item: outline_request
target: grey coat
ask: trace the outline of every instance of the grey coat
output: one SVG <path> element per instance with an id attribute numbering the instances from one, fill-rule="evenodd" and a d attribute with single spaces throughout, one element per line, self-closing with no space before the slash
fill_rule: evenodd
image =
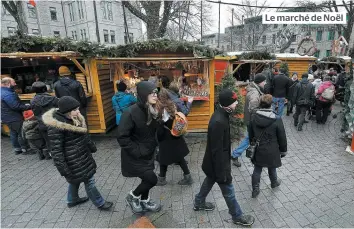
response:
<path id="1" fill-rule="evenodd" d="M 260 100 L 260 96 L 263 94 L 261 90 L 258 85 L 257 85 L 253 82 L 246 88 L 247 92 L 246 99 L 245 98 L 244 117 L 244 121 L 246 125 L 248 125 L 250 121 L 251 117 L 251 115 L 259 106 Z"/>

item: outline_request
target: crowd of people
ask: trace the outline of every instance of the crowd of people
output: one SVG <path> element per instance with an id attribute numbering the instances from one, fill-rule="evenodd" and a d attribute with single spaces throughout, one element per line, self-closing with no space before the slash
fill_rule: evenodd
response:
<path id="1" fill-rule="evenodd" d="M 213 211 L 215 207 L 214 203 L 206 202 L 206 198 L 215 183 L 219 185 L 234 223 L 246 226 L 254 224 L 254 217 L 243 213 L 237 201 L 231 175 L 231 160 L 234 165 L 242 166 L 237 159 L 248 147 L 256 142 L 255 154 L 250 158 L 255 167 L 252 176 L 252 197 L 256 198 L 260 192 L 260 179 L 263 168 L 267 168 L 272 188 L 278 187 L 281 182 L 277 175 L 277 169 L 282 165 L 281 158 L 287 154 L 287 140 L 282 119 L 286 102 L 287 104 L 286 112 L 288 116 L 295 106 L 294 124 L 300 132 L 305 121 L 305 115 L 311 107 L 315 106 L 317 123 L 324 124 L 334 100 L 334 86 L 327 75 L 321 83 L 318 78 L 310 82 L 308 73 L 303 74 L 300 82 L 295 72 L 290 79 L 282 68 L 276 75 L 266 66 L 263 72 L 255 75 L 254 80 L 248 85 L 244 111 L 244 120 L 247 127 L 244 138 L 236 149 L 231 150 L 230 127 L 230 117 L 238 104 L 237 94 L 229 89 L 222 90 L 219 94 L 219 100 L 208 126 L 207 143 L 202 168 L 206 176 L 194 201 L 194 211 Z M 54 84 L 55 96 L 48 94 L 46 86 L 42 81 L 35 82 L 31 87 L 36 94 L 29 104 L 22 104 L 18 96 L 13 89 L 16 84 L 12 78 L 2 78 L 1 83 L 1 120 L 9 126 L 11 131 L 10 138 L 16 154 L 27 154 L 29 148 L 42 159 L 51 159 L 61 175 L 65 177 L 69 185 L 67 199 L 68 208 L 91 200 L 98 209 L 110 210 L 113 203 L 105 200 L 96 187 L 94 176 L 97 166 L 92 155 L 98 150 L 88 134 L 86 115 L 87 100 L 82 85 L 71 77 L 71 71 L 63 65 L 59 69 L 60 79 Z M 194 182 L 185 157 L 190 153 L 180 127 L 181 134 L 174 132 L 177 118 L 184 119 L 189 113 L 194 99 L 189 96 L 187 102 L 181 101 L 178 85 L 165 76 L 161 76 L 162 87 L 158 88 L 156 84 L 148 81 L 139 82 L 136 87 L 136 97 L 127 91 L 127 85 L 122 81 L 116 82 L 117 92 L 112 98 L 112 104 L 116 114 L 117 140 L 121 148 L 121 172 L 124 177 L 136 177 L 141 179 L 141 183 L 128 193 L 125 200 L 134 213 L 157 212 L 163 207 L 151 198 L 150 192 L 153 187 L 167 185 L 166 174 L 171 163 L 179 165 L 183 172 L 183 179 L 178 182 L 179 185 L 190 185 Z M 80 183 L 84 183 L 87 197 L 79 197 L 78 192 Z M 155 173 L 155 160 L 159 161 L 159 174 Z"/>

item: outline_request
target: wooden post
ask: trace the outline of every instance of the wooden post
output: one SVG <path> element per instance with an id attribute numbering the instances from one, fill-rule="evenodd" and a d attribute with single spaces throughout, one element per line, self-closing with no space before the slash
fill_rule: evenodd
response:
<path id="1" fill-rule="evenodd" d="M 354 152 L 354 133 L 352 136 L 351 149 L 351 151 Z"/>
<path id="2" fill-rule="evenodd" d="M 208 61 L 209 66 L 208 68 L 209 72 L 208 77 L 209 75 L 209 104 L 210 112 L 209 116 L 211 117 L 214 111 L 215 91 L 215 60 L 210 60 L 212 61 Z"/>

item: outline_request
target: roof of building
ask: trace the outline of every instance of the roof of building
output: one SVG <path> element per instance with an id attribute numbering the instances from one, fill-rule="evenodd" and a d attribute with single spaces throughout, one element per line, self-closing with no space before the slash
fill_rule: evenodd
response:
<path id="1" fill-rule="evenodd" d="M 317 59 L 316 57 L 312 56 L 305 55 L 303 56 L 300 55 L 295 53 L 274 53 L 274 55 L 278 58 L 302 58 L 306 59 L 304 58 L 308 59 L 310 58 Z"/>

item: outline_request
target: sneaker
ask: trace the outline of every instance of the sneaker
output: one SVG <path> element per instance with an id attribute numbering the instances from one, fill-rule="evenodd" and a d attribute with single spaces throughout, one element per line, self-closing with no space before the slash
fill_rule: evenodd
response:
<path id="1" fill-rule="evenodd" d="M 244 226 L 250 226 L 254 223 L 255 219 L 253 216 L 247 215 L 241 215 L 241 217 L 234 219 L 233 218 L 233 223 L 236 224 Z"/>
<path id="2" fill-rule="evenodd" d="M 157 212 L 159 212 L 161 209 L 161 205 L 157 203 L 156 203 L 150 199 L 150 197 L 146 200 L 141 200 L 140 202 L 142 207 L 144 211 Z"/>
<path id="3" fill-rule="evenodd" d="M 140 200 L 140 196 L 138 197 L 134 196 L 134 195 L 131 190 L 130 193 L 127 195 L 126 200 L 127 204 L 132 208 L 130 209 L 134 212 L 132 213 L 139 213 L 143 212 L 142 205 L 141 207 Z"/>
<path id="4" fill-rule="evenodd" d="M 110 209 L 113 205 L 113 203 L 108 201 L 105 201 L 105 202 L 102 206 L 98 207 L 100 210 L 106 210 L 104 211 L 110 210 Z"/>
<path id="5" fill-rule="evenodd" d="M 271 182 L 271 188 L 275 188 L 279 186 L 280 186 L 281 182 L 280 178 L 279 180 L 278 178 L 275 182 Z"/>
<path id="6" fill-rule="evenodd" d="M 205 202 L 205 203 L 197 205 L 198 204 L 194 204 L 194 208 L 192 208 L 196 211 L 204 210 L 205 211 L 213 211 L 215 209 L 215 205 L 214 204 L 209 202 Z"/>
<path id="7" fill-rule="evenodd" d="M 298 131 L 302 131 L 303 130 L 302 127 L 298 126 L 297 129 Z"/>
<path id="8" fill-rule="evenodd" d="M 22 150 L 15 150 L 15 155 L 17 155 L 22 154 Z"/>
<path id="9" fill-rule="evenodd" d="M 235 165 L 237 167 L 241 167 L 241 163 L 239 162 L 238 158 L 233 158 L 232 161 L 233 165 Z"/>
<path id="10" fill-rule="evenodd" d="M 162 177 L 158 176 L 157 175 L 158 181 L 156 185 L 157 186 L 165 186 L 167 184 L 166 177 Z"/>
<path id="11" fill-rule="evenodd" d="M 79 198 L 76 202 L 72 203 L 68 203 L 67 206 L 70 208 L 86 202 L 90 199 L 87 197 L 81 197 L 83 198 Z"/>
<path id="12" fill-rule="evenodd" d="M 48 155 L 48 156 L 45 157 L 46 160 L 51 160 L 52 158 L 52 157 Z"/>
<path id="13" fill-rule="evenodd" d="M 254 189 L 252 192 L 252 198 L 256 198 L 260 193 L 260 189 L 258 188 L 259 189 Z"/>
<path id="14" fill-rule="evenodd" d="M 185 177 L 177 183 L 180 185 L 189 185 L 193 184 L 193 180 L 191 176 L 191 174 L 188 174 L 183 176 Z"/>

